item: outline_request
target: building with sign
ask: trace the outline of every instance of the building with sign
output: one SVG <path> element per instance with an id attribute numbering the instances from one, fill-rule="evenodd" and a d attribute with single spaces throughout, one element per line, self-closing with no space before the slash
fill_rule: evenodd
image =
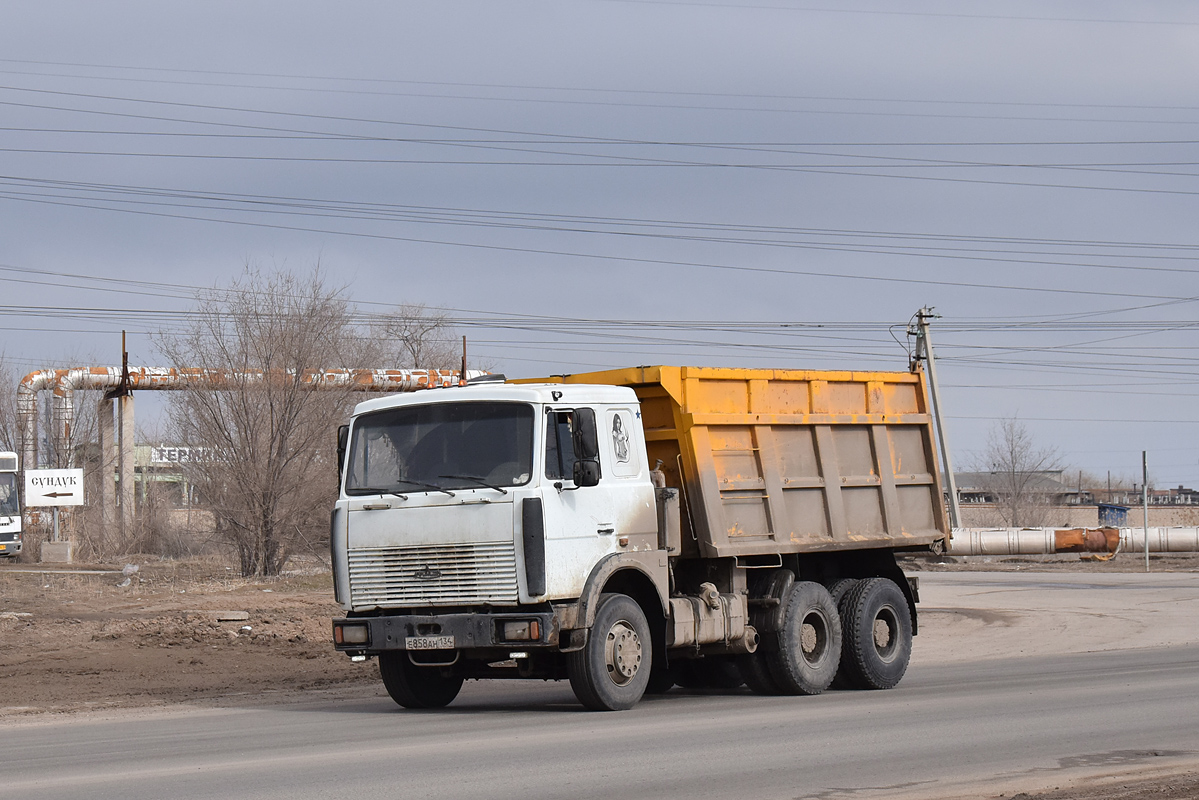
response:
<path id="1" fill-rule="evenodd" d="M 138 504 L 145 504 L 153 495 L 153 501 L 167 508 L 190 508 L 199 501 L 195 489 L 187 479 L 186 465 L 204 457 L 204 449 L 184 446 L 155 444 L 135 446 L 134 465 L 135 497 Z"/>

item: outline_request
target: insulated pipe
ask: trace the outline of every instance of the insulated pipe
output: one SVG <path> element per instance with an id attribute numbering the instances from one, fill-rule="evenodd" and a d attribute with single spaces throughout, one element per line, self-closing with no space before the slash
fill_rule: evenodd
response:
<path id="1" fill-rule="evenodd" d="M 946 551 L 950 555 L 1016 555 L 1074 553 L 1113 553 L 1119 551 L 1140 551 L 1144 549 L 1145 537 L 1142 528 L 1014 528 L 976 529 L 960 528 L 954 530 Z M 1199 527 L 1157 527 L 1149 529 L 1149 552 L 1199 552 Z"/>
<path id="2" fill-rule="evenodd" d="M 294 380 L 313 390 L 339 390 L 359 392 L 403 392 L 454 386 L 459 384 L 459 372 L 455 370 L 361 369 L 307 370 L 298 374 L 294 371 L 237 371 L 199 368 L 135 367 L 129 369 L 128 388 L 136 390 L 175 390 L 198 388 L 220 390 L 261 383 L 270 379 L 283 381 Z M 91 367 L 62 370 L 39 370 L 26 375 L 18 387 L 18 425 L 21 433 L 22 463 L 36 465 L 37 449 L 37 392 L 47 388 L 53 388 L 54 439 L 61 453 L 69 446 L 74 420 L 73 392 L 77 390 L 112 390 L 122 387 L 122 369 L 118 367 Z M 472 370 L 466 373 L 467 380 L 487 373 Z"/>
<path id="3" fill-rule="evenodd" d="M 1046 554 L 1054 553 L 1056 544 L 1053 529 L 1037 528 L 1017 528 L 983 529 L 955 528 L 945 551 L 951 555 L 991 555 Z"/>
<path id="4" fill-rule="evenodd" d="M 1199 527 L 1148 527 L 1148 552 L 1199 552 Z M 1145 530 L 1141 528 L 1120 528 L 1120 541 L 1122 550 L 1140 552 L 1145 550 Z"/>
<path id="5" fill-rule="evenodd" d="M 37 393 L 52 386 L 62 371 L 46 369 L 31 372 L 22 379 L 17 388 L 17 418 L 21 451 L 21 469 L 37 469 Z"/>

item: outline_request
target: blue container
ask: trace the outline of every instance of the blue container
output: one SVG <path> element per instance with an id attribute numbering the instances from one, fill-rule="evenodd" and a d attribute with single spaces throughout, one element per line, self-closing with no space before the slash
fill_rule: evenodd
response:
<path id="1" fill-rule="evenodd" d="M 1128 508 L 1121 505 L 1098 503 L 1098 521 L 1100 526 L 1107 527 L 1123 527 L 1127 525 Z"/>

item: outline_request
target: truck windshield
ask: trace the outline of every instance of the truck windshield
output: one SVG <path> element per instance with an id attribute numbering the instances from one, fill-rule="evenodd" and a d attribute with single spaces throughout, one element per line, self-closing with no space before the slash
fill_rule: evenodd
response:
<path id="1" fill-rule="evenodd" d="M 0 473 L 0 516 L 15 516 L 20 513 L 18 501 L 17 481 L 15 473 Z"/>
<path id="2" fill-rule="evenodd" d="M 456 402 L 399 407 L 361 416 L 354 425 L 346 479 L 346 493 L 350 495 L 480 488 L 523 485 L 532 478 L 534 409 L 529 404 L 501 402 Z"/>

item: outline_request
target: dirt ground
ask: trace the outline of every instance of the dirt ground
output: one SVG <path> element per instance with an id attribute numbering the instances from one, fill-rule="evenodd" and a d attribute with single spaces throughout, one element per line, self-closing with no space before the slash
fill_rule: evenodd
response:
<path id="1" fill-rule="evenodd" d="M 165 562 L 144 560 L 125 585 L 124 565 L 73 565 L 42 570 L 36 565 L 0 564 L 0 685 L 5 686 L 0 717 L 45 712 L 66 712 L 101 708 L 154 706 L 179 703 L 232 705 L 291 697 L 314 690 L 379 684 L 374 664 L 355 664 L 331 649 L 329 620 L 340 612 L 333 600 L 331 577 L 323 570 L 302 570 L 275 580 L 247 581 L 216 561 Z"/>
<path id="2" fill-rule="evenodd" d="M 270 580 L 244 580 L 216 559 L 180 561 L 136 558 L 137 573 L 122 575 L 123 564 L 49 566 L 0 562 L 0 685 L 0 720 L 25 715 L 182 704 L 234 706 L 312 699 L 313 694 L 383 693 L 374 662 L 352 663 L 330 645 L 330 619 L 339 614 L 328 573 L 318 563 Z M 1132 773 L 1107 777 L 1092 784 L 1013 796 L 1007 800 L 1125 800 L 1199 798 L 1199 774 L 1148 775 Z M 1143 556 L 1124 553 L 1111 561 L 1084 561 L 1075 556 L 982 557 L 904 560 L 905 571 L 1143 572 Z M 1150 564 L 1153 572 L 1199 572 L 1199 557 L 1190 555 L 1153 555 Z"/>

